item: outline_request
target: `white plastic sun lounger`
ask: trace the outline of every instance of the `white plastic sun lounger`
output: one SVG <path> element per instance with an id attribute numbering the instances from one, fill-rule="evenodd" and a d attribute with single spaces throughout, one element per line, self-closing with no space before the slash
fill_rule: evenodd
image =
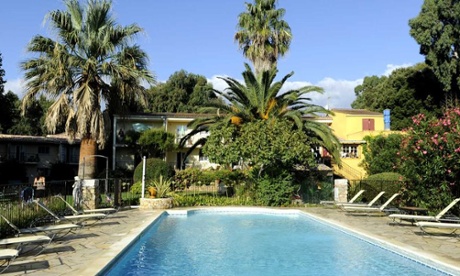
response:
<path id="1" fill-rule="evenodd" d="M 59 216 L 52 211 L 40 202 L 38 200 L 34 200 L 35 203 L 40 207 L 50 214 L 51 216 L 55 218 L 57 222 L 63 221 L 67 221 L 71 222 L 75 224 L 81 223 L 88 220 L 100 220 L 105 218 L 108 216 L 105 214 L 101 213 L 83 214 L 79 215 L 63 216 Z"/>
<path id="2" fill-rule="evenodd" d="M 448 206 L 441 211 L 435 216 L 418 215 L 402 214 L 392 214 L 388 216 L 393 219 L 394 223 L 398 218 L 401 222 L 402 220 L 411 221 L 412 223 L 420 221 L 440 221 L 443 216 L 458 202 L 460 201 L 460 198 L 456 198 L 458 199 L 453 200 Z"/>
<path id="3" fill-rule="evenodd" d="M 348 204 L 354 203 L 354 201 L 366 190 L 362 190 L 358 191 L 354 196 L 354 197 L 350 199 L 347 203 L 350 203 Z M 339 202 L 333 201 L 320 201 L 320 204 L 326 205 L 327 204 L 340 204 Z"/>
<path id="4" fill-rule="evenodd" d="M 20 228 L 8 220 L 7 218 L 0 214 L 0 217 L 12 228 L 17 232 L 17 235 L 32 234 L 43 233 L 49 236 L 53 239 L 59 234 L 60 236 L 64 236 L 74 230 L 80 229 L 82 225 L 72 224 L 57 224 L 41 226 L 25 228 Z"/>
<path id="5" fill-rule="evenodd" d="M 427 228 L 443 229 L 447 229 L 451 231 L 450 233 L 445 233 L 450 235 L 456 233 L 456 231 L 460 229 L 460 220 L 459 223 L 453 223 L 435 222 L 423 221 L 421 222 L 417 222 L 416 224 L 424 233 L 428 234 L 432 234 L 432 232 L 427 230 Z"/>
<path id="6" fill-rule="evenodd" d="M 369 207 L 373 206 L 378 199 L 386 192 L 382 191 L 373 198 L 368 204 L 354 203 L 349 203 L 339 204 L 337 205 L 341 207 L 350 206 L 358 206 Z"/>
<path id="7" fill-rule="evenodd" d="M 75 215 L 81 215 L 83 212 L 83 214 L 100 213 L 108 214 L 113 213 L 118 211 L 117 209 L 113 208 L 104 208 L 92 209 L 88 209 L 81 211 L 81 212 L 77 210 L 61 196 L 60 195 L 56 195 L 57 198 L 61 199 L 72 212 Z"/>
<path id="8" fill-rule="evenodd" d="M 1 264 L 0 269 L 0 273 L 3 273 L 18 256 L 19 255 L 19 251 L 15 249 L 0 249 L 0 260 Z"/>
<path id="9" fill-rule="evenodd" d="M 364 212 L 369 213 L 374 212 L 372 213 L 384 212 L 386 208 L 399 194 L 397 193 L 395 193 L 382 205 L 379 207 L 356 206 L 343 206 L 342 209 L 348 212 Z"/>

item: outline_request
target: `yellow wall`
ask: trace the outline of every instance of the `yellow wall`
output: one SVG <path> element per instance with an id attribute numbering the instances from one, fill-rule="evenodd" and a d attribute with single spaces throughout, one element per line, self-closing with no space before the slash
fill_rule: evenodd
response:
<path id="1" fill-rule="evenodd" d="M 385 132 L 384 127 L 384 121 L 383 114 L 363 110 L 344 109 L 340 110 L 333 110 L 334 114 L 332 117 L 332 122 L 330 126 L 334 133 L 340 140 L 343 146 L 357 146 L 358 154 L 356 157 L 343 156 L 341 159 L 343 166 L 343 168 L 334 167 L 335 173 L 347 178 L 356 178 L 355 175 L 359 175 L 359 179 L 365 177 L 366 173 L 364 169 L 360 165 L 364 158 L 363 153 L 364 137 L 369 135 L 372 136 L 381 134 Z M 363 131 L 363 119 L 374 119 L 374 131 Z M 353 174 L 349 174 L 351 170 Z"/>
<path id="2" fill-rule="evenodd" d="M 383 114 L 366 114 L 368 113 L 360 114 L 347 114 L 343 112 L 333 110 L 335 114 L 333 117 L 332 125 L 330 126 L 336 136 L 342 139 L 349 140 L 360 140 L 366 136 L 375 134 L 384 131 L 384 127 Z M 374 131 L 363 131 L 362 126 L 362 119 L 374 119 Z"/>

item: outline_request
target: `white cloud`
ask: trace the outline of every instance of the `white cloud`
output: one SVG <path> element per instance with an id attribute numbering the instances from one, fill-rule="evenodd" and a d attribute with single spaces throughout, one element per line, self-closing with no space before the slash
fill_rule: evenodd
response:
<path id="1" fill-rule="evenodd" d="M 312 101 L 318 105 L 324 106 L 328 105 L 330 109 L 331 108 L 351 108 L 351 103 L 356 99 L 355 95 L 354 88 L 362 83 L 363 79 L 353 80 L 337 80 L 327 77 L 320 81 L 316 84 L 324 89 L 325 93 L 317 97 L 317 100 Z"/>
<path id="2" fill-rule="evenodd" d="M 6 92 L 11 91 L 17 95 L 21 100 L 25 93 L 24 83 L 23 79 L 8 80 L 8 78 L 6 84 L 5 82 L 4 89 L 5 93 L 8 93 Z"/>
<path id="3" fill-rule="evenodd" d="M 228 87 L 226 83 L 221 79 L 219 78 L 223 77 L 227 77 L 229 76 L 219 75 L 215 75 L 210 78 L 210 79 L 206 80 L 213 85 L 213 88 L 219 91 L 223 91 Z M 237 80 L 240 82 L 242 82 L 242 80 Z"/>
<path id="4" fill-rule="evenodd" d="M 311 99 L 311 103 L 325 107 L 327 105 L 331 108 L 351 108 L 351 103 L 355 100 L 354 88 L 358 85 L 362 83 L 362 79 L 352 81 L 344 80 L 335 80 L 328 77 L 315 84 L 299 81 L 292 82 L 286 81 L 281 91 L 282 92 L 300 88 L 304 86 L 313 85 L 324 88 L 324 94 L 312 92 L 308 95 Z M 214 88 L 220 91 L 224 91 L 227 87 L 226 83 L 217 76 L 214 76 L 207 81 L 212 84 Z M 243 80 L 237 80 L 241 82 Z"/>
<path id="5" fill-rule="evenodd" d="M 385 72 L 383 74 L 384 76 L 388 76 L 395 70 L 400 68 L 404 68 L 412 66 L 412 64 L 408 63 L 400 65 L 388 64 L 387 64 Z"/>

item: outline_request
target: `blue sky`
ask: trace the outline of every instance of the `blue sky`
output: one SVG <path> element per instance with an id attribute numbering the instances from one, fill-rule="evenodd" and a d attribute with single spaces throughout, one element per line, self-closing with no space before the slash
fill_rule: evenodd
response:
<path id="1" fill-rule="evenodd" d="M 313 103 L 334 108 L 348 108 L 354 99 L 354 87 L 360 84 L 365 76 L 388 74 L 392 69 L 415 64 L 423 61 L 424 57 L 419 54 L 419 47 L 409 33 L 408 20 L 418 15 L 424 0 L 331 0 L 323 1 L 301 0 L 279 0 L 277 7 L 286 9 L 285 19 L 292 28 L 293 38 L 289 53 L 278 62 L 279 78 L 294 71 L 285 88 L 293 88 L 303 85 L 319 85 L 327 91 L 322 95 L 312 95 Z M 253 0 L 175 0 L 171 1 L 159 0 L 113 0 L 113 12 L 119 24 L 124 25 L 135 23 L 144 28 L 144 33 L 135 40 L 148 54 L 150 59 L 149 69 L 153 71 L 159 81 L 166 81 L 172 73 L 183 69 L 191 73 L 203 75 L 218 89 L 224 89 L 223 83 L 215 77 L 220 76 L 229 76 L 240 80 L 244 62 L 248 62 L 242 55 L 233 39 L 237 26 L 237 16 L 245 10 L 245 3 Z M 46 13 L 64 7 L 61 0 L 14 0 L 2 2 L 2 12 L 0 18 L 0 49 L 3 59 L 3 68 L 6 72 L 6 91 L 11 90 L 21 96 L 23 92 L 21 86 L 23 74 L 19 66 L 20 62 L 32 57 L 25 50 L 28 42 L 37 34 L 54 37 L 48 26 L 43 24 Z"/>

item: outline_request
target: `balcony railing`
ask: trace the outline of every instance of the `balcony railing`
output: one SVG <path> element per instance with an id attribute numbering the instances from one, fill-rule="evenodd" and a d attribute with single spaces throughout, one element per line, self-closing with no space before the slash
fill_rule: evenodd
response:
<path id="1" fill-rule="evenodd" d="M 5 159 L 5 161 L 14 160 L 18 162 L 25 163 L 36 163 L 40 162 L 40 159 L 38 153 L 22 152 L 18 155 L 9 153 Z"/>

